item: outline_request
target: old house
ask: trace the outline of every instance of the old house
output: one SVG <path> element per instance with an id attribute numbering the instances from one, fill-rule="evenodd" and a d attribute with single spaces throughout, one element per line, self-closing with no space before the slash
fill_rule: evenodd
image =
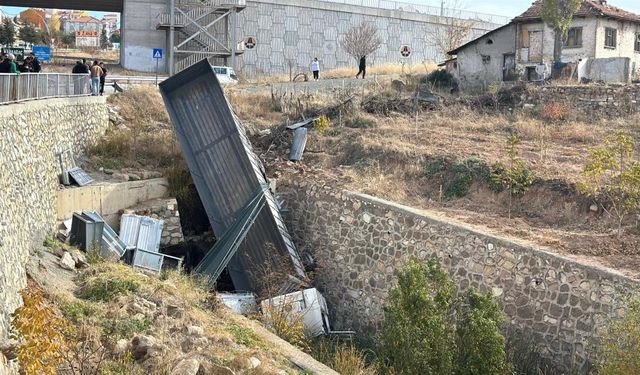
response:
<path id="1" fill-rule="evenodd" d="M 512 82 L 520 80 L 532 81 L 549 77 L 553 63 L 554 31 L 542 21 L 542 1 L 536 1 L 529 9 L 506 25 L 490 32 L 450 52 L 457 57 L 455 76 L 459 77 L 461 87 L 466 90 L 485 89 L 493 83 Z M 640 16 L 609 5 L 606 0 L 584 0 L 576 13 L 563 48 L 561 63 L 570 63 L 574 67 L 571 72 L 573 78 L 610 82 L 628 82 L 640 72 Z"/>

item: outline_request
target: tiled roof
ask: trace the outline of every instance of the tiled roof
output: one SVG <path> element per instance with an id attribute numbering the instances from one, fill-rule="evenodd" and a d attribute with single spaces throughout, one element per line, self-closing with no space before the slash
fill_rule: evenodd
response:
<path id="1" fill-rule="evenodd" d="M 640 15 L 635 14 L 613 6 L 609 5 L 606 0 L 583 0 L 581 6 L 574 16 L 579 17 L 607 17 L 619 20 L 634 22 L 640 23 Z M 542 0 L 536 0 L 529 9 L 519 16 L 513 19 L 515 21 L 532 21 L 541 19 L 542 9 Z"/>
<path id="2" fill-rule="evenodd" d="M 101 22 L 97 19 L 93 17 L 87 16 L 82 17 L 69 19 L 69 22 L 76 23 L 99 23 Z"/>

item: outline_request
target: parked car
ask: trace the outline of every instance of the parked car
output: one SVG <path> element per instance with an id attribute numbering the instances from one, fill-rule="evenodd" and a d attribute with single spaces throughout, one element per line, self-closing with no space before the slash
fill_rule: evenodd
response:
<path id="1" fill-rule="evenodd" d="M 234 68 L 223 66 L 212 66 L 213 69 L 221 85 L 228 84 L 238 84 L 238 79 L 233 69 Z"/>

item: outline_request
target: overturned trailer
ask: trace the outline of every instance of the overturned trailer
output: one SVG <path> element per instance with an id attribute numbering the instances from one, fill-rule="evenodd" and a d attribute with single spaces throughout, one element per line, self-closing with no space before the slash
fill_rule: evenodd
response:
<path id="1" fill-rule="evenodd" d="M 269 262 L 276 269 L 282 269 L 280 262 L 284 259 L 291 263 L 286 265 L 295 276 L 304 279 L 304 269 L 299 255 L 285 226 L 272 192 L 267 188 L 267 181 L 262 163 L 254 153 L 243 126 L 233 112 L 209 63 L 205 60 L 160 83 L 160 89 L 195 185 L 203 204 L 216 237 L 223 240 L 207 254 L 198 268 L 215 279 L 226 265 L 236 290 L 260 291 L 259 274 Z"/>

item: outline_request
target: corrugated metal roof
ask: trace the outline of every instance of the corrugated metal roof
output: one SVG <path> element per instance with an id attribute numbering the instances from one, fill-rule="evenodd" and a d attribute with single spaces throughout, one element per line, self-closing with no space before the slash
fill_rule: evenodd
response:
<path id="1" fill-rule="evenodd" d="M 160 88 L 186 160 L 213 229 L 217 236 L 221 236 L 233 223 L 250 199 L 254 191 L 267 182 L 261 162 L 253 152 L 244 128 L 232 110 L 209 63 L 205 60 L 161 83 Z M 279 258 L 265 245 L 272 243 L 280 255 L 288 255 L 297 274 L 304 278 L 304 270 L 296 249 L 287 231 L 272 194 L 268 190 L 265 194 L 267 205 L 262 209 L 239 251 L 229 265 L 228 269 L 237 289 L 257 291 L 258 287 L 254 276 L 259 267 L 270 261 L 273 265 Z"/>

